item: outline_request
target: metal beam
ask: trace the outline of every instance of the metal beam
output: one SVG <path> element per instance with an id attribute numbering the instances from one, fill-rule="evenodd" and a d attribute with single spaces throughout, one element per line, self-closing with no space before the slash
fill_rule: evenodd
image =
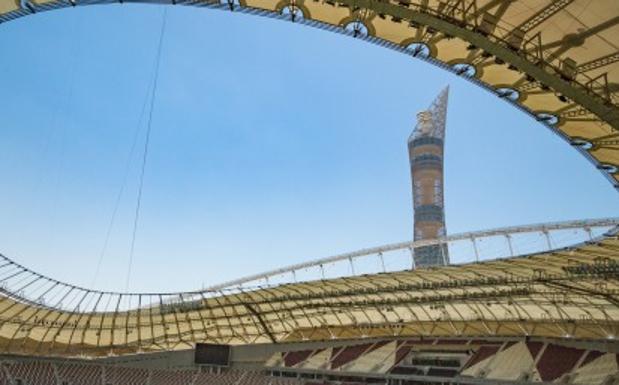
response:
<path id="1" fill-rule="evenodd" d="M 516 28 L 525 32 L 527 32 L 535 28 L 543 23 L 557 13 L 574 1 L 572 0 L 554 0 L 551 4 L 540 10 Z"/>
<path id="2" fill-rule="evenodd" d="M 577 73 L 584 73 L 590 71 L 610 65 L 619 62 L 619 51 L 614 53 L 582 64 L 577 68 Z"/>
<path id="3" fill-rule="evenodd" d="M 247 308 L 250 313 L 258 320 L 265 333 L 267 334 L 269 338 L 273 343 L 277 343 L 277 340 L 265 322 L 262 318 L 259 312 L 254 309 L 251 305 L 247 303 L 243 303 L 243 306 Z"/>
<path id="4" fill-rule="evenodd" d="M 591 227 L 604 227 L 619 226 L 619 218 L 605 218 L 601 219 L 568 221 L 536 224 L 524 226 L 513 226 L 494 229 L 462 233 L 451 235 L 440 239 L 402 242 L 375 247 L 363 249 L 351 252 L 292 265 L 229 281 L 209 287 L 205 290 L 214 291 L 239 286 L 245 283 L 289 273 L 293 271 L 322 266 L 336 262 L 345 260 L 349 260 L 370 255 L 377 255 L 386 252 L 440 244 L 468 239 L 510 235 L 521 233 L 527 233 Z"/>
<path id="5" fill-rule="evenodd" d="M 456 37 L 468 42 L 513 66 L 561 94 L 586 108 L 615 129 L 619 130 L 619 109 L 615 106 L 608 104 L 604 98 L 590 91 L 583 87 L 562 79 L 555 74 L 549 72 L 542 66 L 528 60 L 526 56 L 503 45 L 497 38 L 495 42 L 490 38 L 453 22 L 413 9 L 405 8 L 395 4 L 370 0 L 338 0 L 338 2 L 349 7 L 360 7 L 370 9 L 378 13 L 387 15 L 430 27 L 435 30 L 448 35 Z"/>

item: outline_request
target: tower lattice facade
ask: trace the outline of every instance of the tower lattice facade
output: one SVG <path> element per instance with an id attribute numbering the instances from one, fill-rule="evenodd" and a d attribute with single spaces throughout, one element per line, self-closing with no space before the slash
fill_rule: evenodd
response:
<path id="1" fill-rule="evenodd" d="M 445 224 L 444 203 L 443 162 L 448 92 L 448 87 L 441 92 L 428 109 L 417 114 L 417 124 L 408 140 L 408 148 L 411 172 L 414 215 L 414 240 L 436 239 L 445 236 L 446 232 Z M 447 244 L 418 247 L 414 249 L 414 259 L 416 267 L 443 265 L 449 264 L 449 258 Z"/>

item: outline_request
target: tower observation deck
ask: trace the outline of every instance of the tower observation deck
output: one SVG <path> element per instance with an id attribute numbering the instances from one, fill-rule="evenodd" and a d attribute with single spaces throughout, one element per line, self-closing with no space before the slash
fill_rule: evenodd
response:
<path id="1" fill-rule="evenodd" d="M 414 240 L 436 239 L 446 235 L 445 224 L 443 186 L 443 163 L 444 143 L 448 94 L 447 86 L 438 96 L 427 110 L 422 111 L 417 114 L 417 124 L 408 140 L 408 148 L 411 173 L 414 216 Z M 449 264 L 449 258 L 447 244 L 423 246 L 414 249 L 414 260 L 416 267 L 443 265 Z"/>

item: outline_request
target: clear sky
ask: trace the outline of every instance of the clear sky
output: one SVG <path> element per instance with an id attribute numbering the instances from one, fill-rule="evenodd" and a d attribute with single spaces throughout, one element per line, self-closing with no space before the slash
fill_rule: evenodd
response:
<path id="1" fill-rule="evenodd" d="M 192 289 L 283 265 L 390 242 L 409 240 L 412 235 L 412 207 L 406 141 L 415 121 L 415 114 L 428 105 L 444 86 L 451 85 L 446 146 L 446 212 L 448 233 L 539 222 L 619 215 L 619 197 L 609 183 L 581 155 L 539 123 L 493 95 L 449 73 L 402 54 L 341 35 L 282 21 L 199 8 L 169 7 L 167 17 L 138 232 L 129 289 L 162 291 Z M 0 25 L 0 177 L 0 252 L 42 273 L 72 283 L 100 288 L 124 290 L 145 130 L 141 112 L 147 100 L 164 7 L 126 4 L 74 8 L 39 14 Z M 99 273 L 95 274 L 119 192 L 123 191 Z"/>

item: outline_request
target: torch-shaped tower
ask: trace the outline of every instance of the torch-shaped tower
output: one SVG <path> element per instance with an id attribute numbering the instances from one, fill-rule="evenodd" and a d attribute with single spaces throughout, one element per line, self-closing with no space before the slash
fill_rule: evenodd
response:
<path id="1" fill-rule="evenodd" d="M 448 87 L 446 87 L 433 102 L 428 109 L 417 114 L 417 125 L 408 140 L 408 147 L 411 172 L 414 213 L 414 240 L 435 239 L 446 235 L 445 224 L 443 187 L 443 159 L 446 116 L 448 96 Z M 446 244 L 418 247 L 414 249 L 414 259 L 416 267 L 443 265 L 449 264 L 448 248 Z"/>

